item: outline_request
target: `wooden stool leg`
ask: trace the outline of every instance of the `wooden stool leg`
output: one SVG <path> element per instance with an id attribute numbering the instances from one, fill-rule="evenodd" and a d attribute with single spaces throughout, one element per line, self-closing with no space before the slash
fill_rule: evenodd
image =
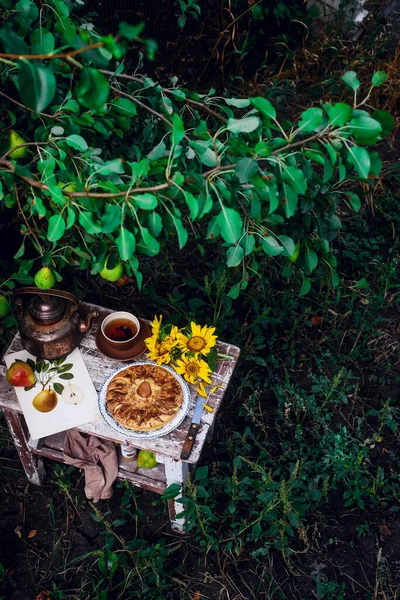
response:
<path id="1" fill-rule="evenodd" d="M 45 471 L 43 461 L 33 454 L 29 448 L 24 430 L 22 426 L 20 415 L 14 411 L 6 409 L 3 410 L 4 415 L 22 464 L 28 479 L 32 483 L 36 485 L 42 485 L 45 477 Z"/>
<path id="2" fill-rule="evenodd" d="M 167 483 L 167 487 L 173 483 L 176 483 L 182 486 L 182 492 L 183 492 L 189 470 L 188 467 L 188 463 L 171 459 L 165 458 L 164 461 Z M 168 501 L 169 512 L 171 523 L 171 527 L 176 531 L 183 534 L 185 531 L 185 517 L 176 518 L 177 514 L 182 513 L 184 509 L 183 505 L 177 502 L 178 497 Z"/>

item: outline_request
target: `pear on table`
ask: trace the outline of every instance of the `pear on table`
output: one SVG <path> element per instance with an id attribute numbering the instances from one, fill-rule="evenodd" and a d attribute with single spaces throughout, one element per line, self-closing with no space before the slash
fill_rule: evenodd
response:
<path id="1" fill-rule="evenodd" d="M 13 363 L 7 371 L 6 376 L 7 382 L 16 387 L 29 387 L 33 386 L 36 382 L 36 378 L 32 369 L 30 365 L 23 361 L 17 361 Z"/>

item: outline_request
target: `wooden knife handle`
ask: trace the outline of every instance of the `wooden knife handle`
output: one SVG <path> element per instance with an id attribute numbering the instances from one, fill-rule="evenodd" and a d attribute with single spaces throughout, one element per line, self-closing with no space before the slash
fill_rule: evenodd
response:
<path id="1" fill-rule="evenodd" d="M 192 423 L 188 431 L 182 450 L 180 458 L 183 460 L 187 460 L 191 453 L 197 434 L 199 427 L 200 429 L 200 424 Z"/>

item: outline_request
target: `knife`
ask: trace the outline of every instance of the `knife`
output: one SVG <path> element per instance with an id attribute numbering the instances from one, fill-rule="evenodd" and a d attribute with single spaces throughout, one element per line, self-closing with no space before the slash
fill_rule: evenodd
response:
<path id="1" fill-rule="evenodd" d="M 189 457 L 191 452 L 199 429 L 205 401 L 204 398 L 198 395 L 196 405 L 191 424 L 186 437 L 182 450 L 180 458 L 183 460 L 187 460 Z"/>

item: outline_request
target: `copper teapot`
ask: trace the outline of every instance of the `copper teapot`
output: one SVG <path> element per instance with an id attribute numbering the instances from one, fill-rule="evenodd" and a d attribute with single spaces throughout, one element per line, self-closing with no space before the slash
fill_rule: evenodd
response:
<path id="1" fill-rule="evenodd" d="M 22 343 L 25 349 L 38 358 L 53 359 L 60 358 L 67 355 L 78 346 L 83 333 L 87 333 L 91 327 L 93 318 L 99 315 L 96 311 L 89 312 L 85 321 L 81 319 L 78 311 L 79 305 L 79 298 L 65 291 L 51 289 L 40 293 L 36 287 L 23 287 L 14 291 L 13 298 L 18 307 L 18 315 L 19 327 Z M 24 295 L 34 295 L 35 297 L 25 303 Z"/>

